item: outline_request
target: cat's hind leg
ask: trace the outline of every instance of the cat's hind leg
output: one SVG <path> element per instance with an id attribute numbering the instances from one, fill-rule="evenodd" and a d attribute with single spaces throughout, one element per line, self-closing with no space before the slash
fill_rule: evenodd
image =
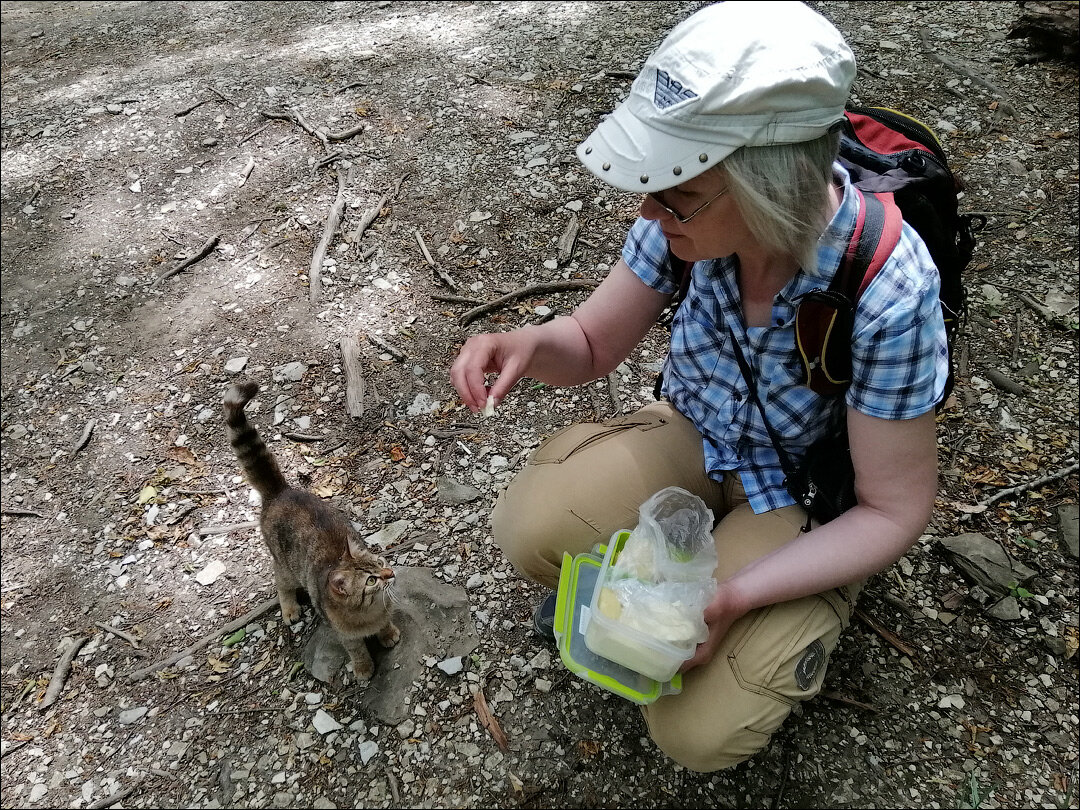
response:
<path id="1" fill-rule="evenodd" d="M 274 568 L 275 584 L 277 589 L 280 607 L 284 621 L 291 626 L 301 618 L 301 610 L 297 600 L 298 582 L 291 572 L 275 563 Z"/>

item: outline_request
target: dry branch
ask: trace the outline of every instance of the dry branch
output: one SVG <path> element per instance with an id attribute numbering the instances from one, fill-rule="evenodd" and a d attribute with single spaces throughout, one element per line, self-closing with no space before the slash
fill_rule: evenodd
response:
<path id="1" fill-rule="evenodd" d="M 73 446 L 71 452 L 72 457 L 84 448 L 88 444 L 96 424 L 96 419 L 90 419 L 84 428 L 80 437 Z"/>
<path id="2" fill-rule="evenodd" d="M 32 517 L 43 518 L 43 515 L 33 510 L 16 508 L 5 508 L 0 511 L 0 515 L 16 517 Z"/>
<path id="3" fill-rule="evenodd" d="M 174 114 L 175 117 L 179 118 L 187 115 L 199 107 L 211 101 L 211 99 L 207 98 L 196 102 L 183 109 L 177 110 Z"/>
<path id="4" fill-rule="evenodd" d="M 179 273 L 200 261 L 210 254 L 217 245 L 223 235 L 221 232 L 211 237 L 207 242 L 203 244 L 195 254 L 184 260 L 178 265 L 172 269 L 164 273 L 152 282 L 151 288 L 155 287 L 163 281 Z"/>
<path id="5" fill-rule="evenodd" d="M 599 285 L 598 281 L 586 279 L 541 283 L 518 289 L 466 312 L 459 319 L 460 326 L 466 326 L 481 316 L 515 300 L 533 295 L 544 294 L 582 289 L 593 289 Z"/>
<path id="6" fill-rule="evenodd" d="M 406 353 L 392 346 L 377 336 L 368 334 L 367 337 L 368 341 L 381 350 L 388 353 L 398 361 L 403 362 L 407 359 Z"/>
<path id="7" fill-rule="evenodd" d="M 998 115 L 1007 115 L 1015 118 L 1015 110 L 1003 91 L 978 72 L 964 65 L 951 57 L 935 52 L 929 33 L 926 29 L 920 29 L 919 34 L 924 52 L 932 58 L 951 70 L 969 79 L 974 83 L 989 91 L 994 99 L 999 99 L 997 110 Z"/>
<path id="8" fill-rule="evenodd" d="M 866 624 L 888 643 L 911 659 L 917 658 L 915 650 L 893 633 L 879 623 L 874 619 L 858 609 L 855 609 L 854 615 Z"/>
<path id="9" fill-rule="evenodd" d="M 192 645 L 162 661 L 132 672 L 128 677 L 130 681 L 138 681 L 150 674 L 173 664 L 208 644 L 247 625 L 278 604 L 278 599 L 275 597 L 267 600 L 248 613 L 218 630 L 207 635 Z"/>
<path id="10" fill-rule="evenodd" d="M 255 160 L 253 156 L 249 156 L 247 163 L 241 173 L 241 178 L 238 187 L 243 187 L 246 183 L 255 165 Z"/>
<path id="11" fill-rule="evenodd" d="M 45 695 L 38 708 L 45 709 L 52 705 L 59 697 L 70 671 L 74 658 L 83 644 L 89 639 L 84 636 L 75 639 L 69 644 L 59 660 L 53 672 Z"/>
<path id="12" fill-rule="evenodd" d="M 141 785 L 142 780 L 141 778 L 128 787 L 87 805 L 87 810 L 101 810 L 112 806 L 120 802 L 127 797 Z"/>
<path id="13" fill-rule="evenodd" d="M 580 228 L 579 221 L 577 215 L 572 213 L 567 225 L 559 239 L 557 247 L 557 261 L 560 266 L 569 262 L 572 257 Z"/>
<path id="14" fill-rule="evenodd" d="M 134 636 L 118 629 L 104 622 L 95 622 L 96 626 L 109 633 L 128 642 L 134 649 L 139 649 L 139 640 Z"/>
<path id="15" fill-rule="evenodd" d="M 343 359 L 343 369 L 346 381 L 346 410 L 350 417 L 357 418 L 363 416 L 364 408 L 365 383 L 360 358 L 359 343 L 353 337 L 342 337 L 339 343 Z"/>
<path id="16" fill-rule="evenodd" d="M 407 176 L 407 174 L 399 178 L 395 184 L 393 191 L 388 191 L 384 193 L 377 203 L 366 211 L 351 236 L 350 241 L 354 244 L 358 243 L 366 230 L 380 215 L 384 206 L 391 200 L 396 198 L 402 183 Z"/>
<path id="17" fill-rule="evenodd" d="M 419 230 L 415 230 L 414 233 L 415 238 L 423 254 L 425 260 L 429 265 L 433 267 L 435 266 L 435 262 L 431 255 Z"/>
<path id="18" fill-rule="evenodd" d="M 323 235 L 313 255 L 309 275 L 309 299 L 312 304 L 318 303 L 321 293 L 321 268 L 327 249 L 337 230 L 341 220 L 345 204 L 344 192 L 346 181 L 345 173 L 338 169 L 338 188 L 337 195 L 325 222 Z"/>
<path id="19" fill-rule="evenodd" d="M 1067 476 L 1075 472 L 1080 468 L 1080 464 L 1074 463 L 1054 473 L 1026 483 L 1002 490 L 989 498 L 979 502 L 978 506 L 988 507 L 998 501 L 1011 495 L 1027 491 Z"/>

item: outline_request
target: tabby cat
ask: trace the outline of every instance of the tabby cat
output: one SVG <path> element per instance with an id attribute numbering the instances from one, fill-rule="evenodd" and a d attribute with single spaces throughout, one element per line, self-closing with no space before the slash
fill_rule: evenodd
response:
<path id="1" fill-rule="evenodd" d="M 358 678 L 369 679 L 375 668 L 364 639 L 375 635 L 384 648 L 396 645 L 401 634 L 390 618 L 394 571 L 366 547 L 346 516 L 311 493 L 288 486 L 273 455 L 245 415 L 245 404 L 259 392 L 258 384 L 246 380 L 229 388 L 223 402 L 230 443 L 239 460 L 248 481 L 261 496 L 260 532 L 272 555 L 276 586 L 283 618 L 290 624 L 301 618 L 296 590 L 305 589 L 317 614 L 329 623 L 350 655 L 353 672 Z"/>

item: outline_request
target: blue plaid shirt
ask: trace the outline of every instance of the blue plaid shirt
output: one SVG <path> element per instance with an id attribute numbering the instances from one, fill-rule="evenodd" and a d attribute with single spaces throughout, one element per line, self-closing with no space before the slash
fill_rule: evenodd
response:
<path id="1" fill-rule="evenodd" d="M 744 327 L 737 282 L 737 261 L 733 256 L 694 263 L 689 290 L 673 321 L 671 347 L 665 363 L 663 394 L 702 432 L 707 473 L 719 481 L 725 471 L 738 471 L 752 508 L 758 513 L 795 503 L 786 491 L 780 462 L 730 346 L 731 327 L 758 381 L 758 394 L 782 445 L 796 462 L 811 443 L 825 434 L 831 424 L 843 417 L 840 399 L 821 397 L 802 384 L 802 369 L 795 346 L 794 324 L 797 301 L 810 290 L 828 288 L 854 231 L 859 202 L 846 171 L 835 163 L 834 178 L 845 189 L 841 204 L 818 243 L 816 271 L 799 270 L 774 299 L 770 327 Z M 898 246 L 860 299 L 853 324 L 852 381 L 843 403 L 867 415 L 891 420 L 913 418 L 933 409 L 943 393 L 948 371 L 947 341 L 939 303 L 939 276 L 920 236 L 905 223 Z M 629 232 L 622 255 L 628 265 L 647 285 L 666 294 L 675 292 L 679 282 L 666 262 L 667 243 L 657 223 L 639 218 Z"/>

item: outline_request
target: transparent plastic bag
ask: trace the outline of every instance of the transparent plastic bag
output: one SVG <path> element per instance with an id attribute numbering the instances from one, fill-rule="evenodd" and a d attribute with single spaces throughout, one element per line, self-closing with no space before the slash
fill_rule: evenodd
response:
<path id="1" fill-rule="evenodd" d="M 713 514 L 699 497 L 679 487 L 669 487 L 654 494 L 639 508 L 639 524 L 631 532 L 611 570 L 611 578 L 607 585 L 618 599 L 619 621 L 669 643 L 691 647 L 706 639 L 708 632 L 703 616 L 704 609 L 715 593 L 716 581 L 713 576 L 717 563 L 717 556 L 712 534 Z"/>

